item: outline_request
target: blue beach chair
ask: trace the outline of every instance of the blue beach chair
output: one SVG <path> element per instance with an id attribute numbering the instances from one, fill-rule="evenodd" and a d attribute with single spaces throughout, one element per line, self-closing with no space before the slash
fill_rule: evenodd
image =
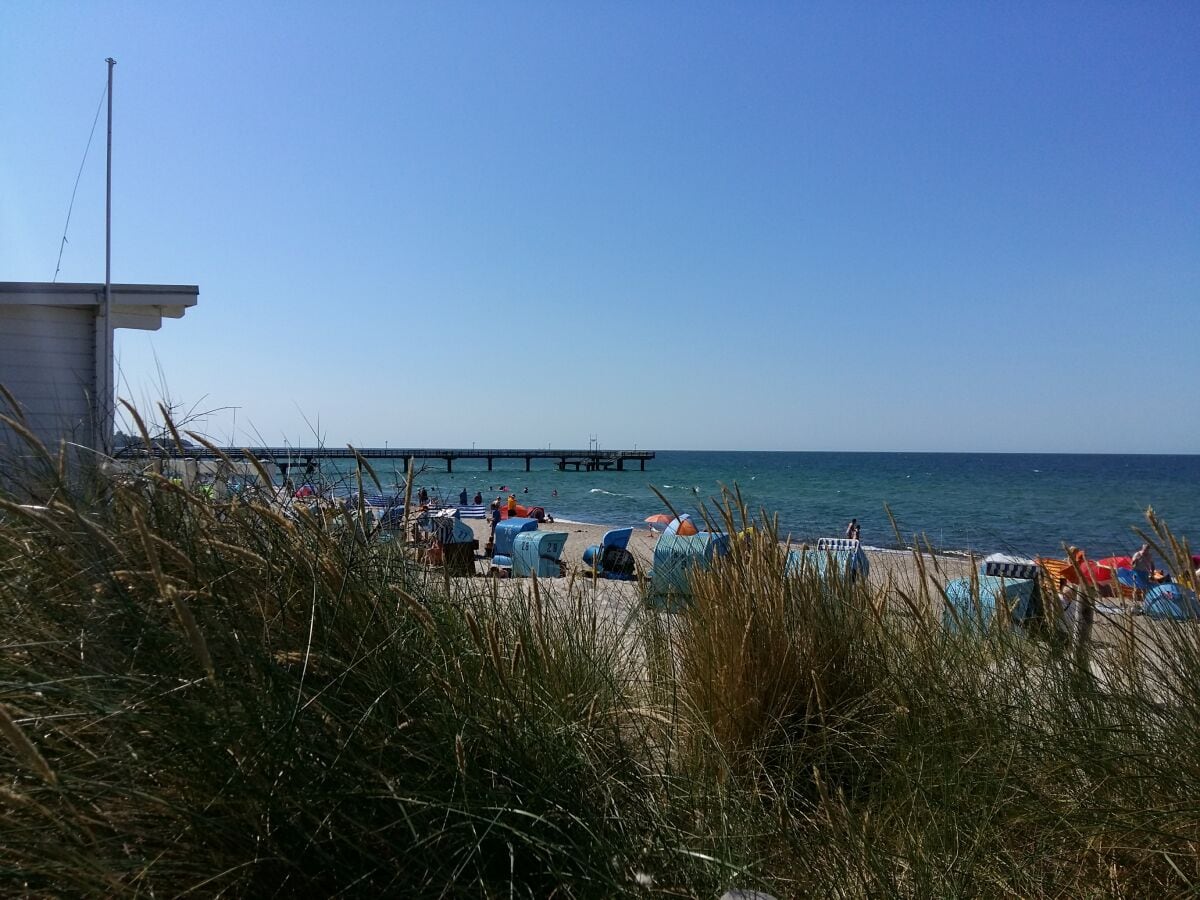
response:
<path id="1" fill-rule="evenodd" d="M 649 575 L 647 600 L 651 605 L 672 610 L 692 599 L 691 579 L 694 572 L 710 569 L 714 559 L 728 552 L 728 537 L 721 533 L 701 532 L 694 535 L 663 534 L 655 545 L 652 569 Z"/>
<path id="2" fill-rule="evenodd" d="M 494 573 L 502 573 L 512 569 L 513 563 L 512 555 L 516 537 L 522 533 L 537 530 L 538 524 L 536 520 L 531 518 L 512 518 L 501 521 L 496 527 L 490 571 Z"/>
<path id="3" fill-rule="evenodd" d="M 635 578 L 635 565 L 633 557 L 626 548 L 633 532 L 632 526 L 608 531 L 603 537 L 601 544 L 589 546 L 583 553 L 583 562 L 601 577 L 619 580 L 629 580 Z"/>
<path id="4" fill-rule="evenodd" d="M 513 543 L 512 564 L 512 575 L 517 576 L 560 577 L 562 573 L 560 558 L 568 538 L 568 534 L 557 532 L 525 531 L 516 535 Z"/>
<path id="5" fill-rule="evenodd" d="M 851 539 L 820 538 L 816 550 L 789 550 L 784 572 L 790 575 L 799 574 L 806 571 L 814 572 L 822 580 L 826 580 L 832 571 L 836 571 L 839 576 L 853 581 L 859 578 L 866 579 L 870 571 L 869 561 L 859 542 Z"/>
<path id="6" fill-rule="evenodd" d="M 957 579 L 946 584 L 947 605 L 943 612 L 943 624 L 951 630 L 987 627 L 994 620 L 1002 602 L 1009 621 L 1014 625 L 1023 625 L 1043 615 L 1040 585 L 1043 572 L 1034 559 L 997 553 L 988 556 L 982 561 L 974 591 L 971 579 Z"/>
<path id="7" fill-rule="evenodd" d="M 1037 610 L 1036 593 L 1038 580 L 981 574 L 974 585 L 971 579 L 956 579 L 946 585 L 946 607 L 943 612 L 943 624 L 948 630 L 971 629 L 975 627 L 988 627 L 995 619 L 1002 603 L 1009 621 L 1015 625 L 1024 624 L 1035 616 Z"/>

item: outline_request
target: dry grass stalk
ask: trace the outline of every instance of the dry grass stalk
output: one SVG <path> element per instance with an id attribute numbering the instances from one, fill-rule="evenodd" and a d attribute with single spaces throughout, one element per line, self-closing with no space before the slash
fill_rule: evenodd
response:
<path id="1" fill-rule="evenodd" d="M 59 779 L 37 748 L 13 719 L 6 705 L 0 702 L 0 730 L 8 741 L 19 759 L 45 782 L 50 785 L 56 785 Z"/>

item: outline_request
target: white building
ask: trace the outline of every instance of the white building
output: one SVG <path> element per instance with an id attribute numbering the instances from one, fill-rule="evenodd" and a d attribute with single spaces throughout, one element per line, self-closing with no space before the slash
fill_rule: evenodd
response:
<path id="1" fill-rule="evenodd" d="M 111 324 L 104 315 L 105 293 L 104 284 L 73 284 L 0 282 L 0 382 L 22 407 L 30 429 L 55 453 L 61 439 L 106 452 L 110 449 L 113 431 L 114 383 L 112 328 L 159 329 L 164 317 L 179 318 L 198 301 L 198 287 L 190 285 L 143 285 L 115 284 L 111 286 Z M 18 439 L 0 423 L 0 453 Z M 0 412 L 12 415 L 1 400 Z"/>

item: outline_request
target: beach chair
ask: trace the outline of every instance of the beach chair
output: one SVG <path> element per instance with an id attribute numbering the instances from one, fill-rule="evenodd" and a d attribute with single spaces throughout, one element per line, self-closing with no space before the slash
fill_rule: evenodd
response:
<path id="1" fill-rule="evenodd" d="M 946 585 L 947 605 L 943 612 L 943 623 L 948 630 L 966 629 L 989 626 L 996 617 L 1002 603 L 1008 621 L 1015 625 L 1023 625 L 1043 615 L 1039 582 L 1043 571 L 1036 560 L 993 553 L 981 563 L 979 576 L 973 584 L 972 579 L 956 579 Z"/>
<path id="2" fill-rule="evenodd" d="M 589 546 L 583 553 L 583 562 L 601 577 L 619 580 L 629 580 L 635 578 L 635 562 L 631 553 L 626 549 L 633 532 L 632 526 L 607 531 L 602 539 L 601 544 Z"/>
<path id="3" fill-rule="evenodd" d="M 513 541 L 512 564 L 512 576 L 560 577 L 563 573 L 560 558 L 569 534 L 557 532 L 526 531 L 518 534 Z"/>
<path id="4" fill-rule="evenodd" d="M 521 533 L 537 530 L 538 524 L 536 520 L 529 518 L 511 518 L 500 522 L 496 527 L 490 573 L 504 575 L 509 574 L 513 566 L 512 554 L 516 538 Z"/>
<path id="5" fill-rule="evenodd" d="M 647 593 L 647 601 L 650 605 L 667 609 L 675 609 L 691 600 L 692 596 L 691 578 L 695 571 L 709 569 L 715 557 L 725 554 L 728 548 L 727 535 L 709 532 L 701 532 L 694 535 L 663 534 L 655 545 L 652 568 L 649 574 Z"/>
<path id="6" fill-rule="evenodd" d="M 785 574 L 799 574 L 806 571 L 814 572 L 822 580 L 827 579 L 832 571 L 836 571 L 840 576 L 853 581 L 859 578 L 866 579 L 869 574 L 869 561 L 858 540 L 837 538 L 820 538 L 815 549 L 789 551 L 785 566 Z"/>

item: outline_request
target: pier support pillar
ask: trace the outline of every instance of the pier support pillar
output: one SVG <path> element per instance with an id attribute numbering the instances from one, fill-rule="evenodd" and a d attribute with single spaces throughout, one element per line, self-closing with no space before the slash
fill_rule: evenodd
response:
<path id="1" fill-rule="evenodd" d="M 643 459 L 641 460 L 640 461 L 640 467 L 641 471 L 645 472 L 645 460 Z"/>
<path id="2" fill-rule="evenodd" d="M 623 465 L 624 459 L 618 459 L 616 467 L 618 471 L 623 471 L 624 469 Z"/>
<path id="3" fill-rule="evenodd" d="M 452 466 L 453 458 L 447 455 L 446 460 L 447 473 L 452 473 L 453 471 Z"/>
<path id="4" fill-rule="evenodd" d="M 525 458 L 525 471 L 530 473 L 531 469 L 531 459 L 528 455 Z"/>
<path id="5" fill-rule="evenodd" d="M 489 472 L 493 470 L 493 458 L 489 456 L 487 459 L 487 469 Z"/>

